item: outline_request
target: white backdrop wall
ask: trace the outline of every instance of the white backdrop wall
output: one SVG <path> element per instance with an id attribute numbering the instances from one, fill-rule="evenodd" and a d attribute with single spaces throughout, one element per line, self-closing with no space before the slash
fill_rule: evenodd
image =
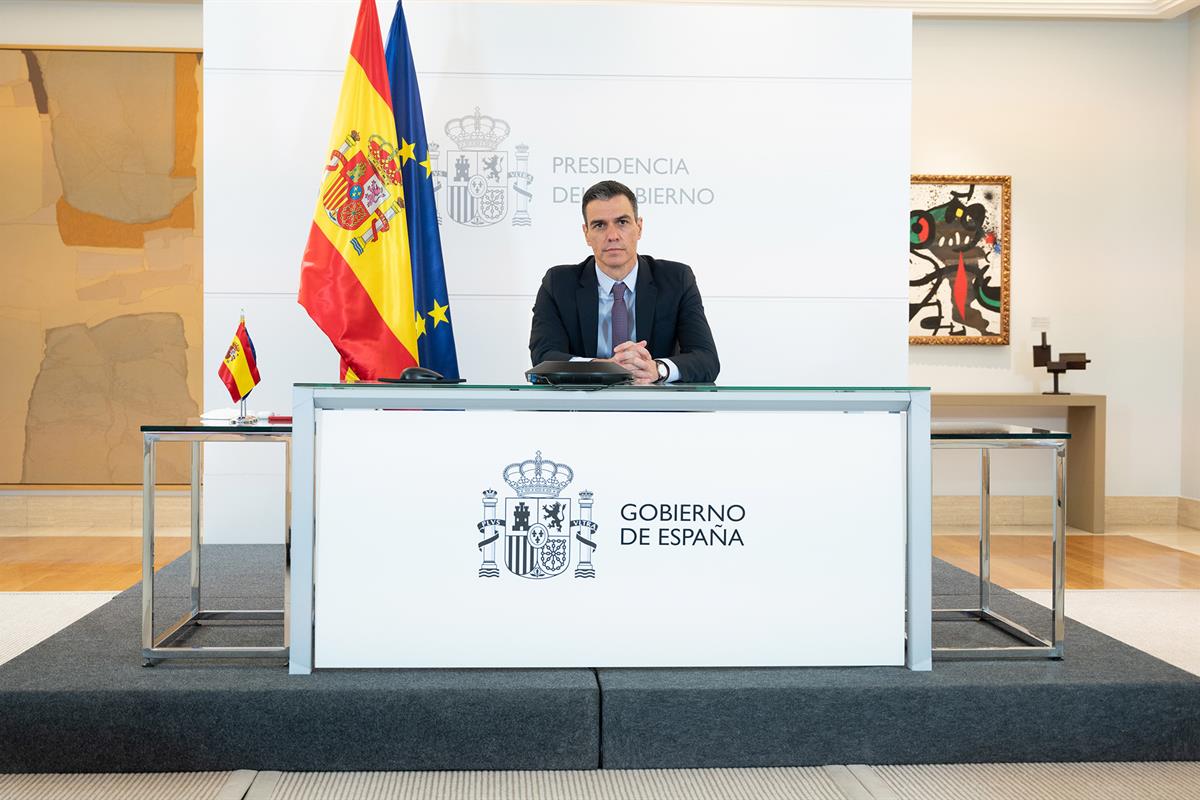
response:
<path id="1" fill-rule="evenodd" d="M 506 122 L 511 135 L 495 148 L 514 159 L 518 144 L 528 147 L 530 224 L 468 228 L 441 214 L 451 305 L 462 374 L 473 382 L 519 382 L 527 366 L 530 310 L 542 273 L 553 264 L 579 261 L 587 255 L 577 194 L 596 181 L 610 176 L 660 196 L 640 208 L 647 224 L 640 251 L 692 264 L 722 357 L 721 383 L 902 384 L 906 381 L 904 244 L 909 166 L 911 17 L 903 11 L 765 6 L 407 2 L 428 133 L 446 162 L 455 145 L 446 124 L 476 112 Z M 266 0 L 207 0 L 204 10 L 205 78 L 205 363 L 217 364 L 244 307 L 265 380 L 250 404 L 264 410 L 288 409 L 292 382 L 336 380 L 337 355 L 295 301 L 300 258 L 313 214 L 358 1 L 291 2 L 286 14 Z M 211 499 L 246 490 L 279 491 L 279 464 L 234 445 L 210 448 L 205 472 Z M 279 529 L 262 503 L 219 507 L 206 506 L 209 541 L 245 536 L 241 531 Z M 204 377 L 207 408 L 229 403 L 214 371 Z M 592 171 L 593 159 L 620 159 L 620 170 Z M 395 3 L 377 3 L 385 27 Z M 665 203 L 667 189 L 691 200 Z M 626 158 L 653 162 L 646 171 Z"/>
<path id="2" fill-rule="evenodd" d="M 1188 184 L 1189 188 L 1188 203 L 1185 313 L 1182 464 L 1181 473 L 1181 496 L 1200 500 L 1200 9 L 1188 14 L 1189 67 Z"/>
<path id="3" fill-rule="evenodd" d="M 1033 317 L 1047 318 L 1054 352 L 1085 350 L 1093 361 L 1085 371 L 1065 375 L 1064 390 L 1108 395 L 1107 495 L 1174 496 L 1180 491 L 1185 320 L 1184 273 L 1187 220 L 1188 22 L 972 21 L 919 19 L 914 24 L 912 169 L 920 173 L 1012 175 L 1012 345 L 1008 347 L 910 347 L 910 382 L 946 392 L 1039 392 L 1051 388 L 1048 376 L 1032 367 Z M 942 455 L 935 460 L 935 494 L 971 494 L 977 491 L 977 458 Z M 998 494 L 1045 494 L 1047 472 L 1011 457 L 995 464 Z M 1195 433 L 1189 433 L 1191 461 L 1195 460 Z M 1200 200 L 1194 180 L 1192 201 Z"/>

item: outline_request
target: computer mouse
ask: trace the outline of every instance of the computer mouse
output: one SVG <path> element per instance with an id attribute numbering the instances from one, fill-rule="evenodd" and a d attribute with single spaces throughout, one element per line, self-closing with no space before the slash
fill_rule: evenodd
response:
<path id="1" fill-rule="evenodd" d="M 432 382 L 444 380 L 444 376 L 438 372 L 428 368 L 417 366 L 404 369 L 400 376 L 400 381 L 411 382 Z"/>

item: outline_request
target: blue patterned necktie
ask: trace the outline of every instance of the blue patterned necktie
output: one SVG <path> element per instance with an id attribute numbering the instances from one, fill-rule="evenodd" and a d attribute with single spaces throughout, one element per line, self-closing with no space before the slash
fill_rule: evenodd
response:
<path id="1" fill-rule="evenodd" d="M 614 351 L 618 345 L 629 340 L 629 321 L 627 308 L 624 295 L 626 288 L 624 282 L 618 282 L 612 287 L 613 303 L 611 321 L 612 347 Z"/>

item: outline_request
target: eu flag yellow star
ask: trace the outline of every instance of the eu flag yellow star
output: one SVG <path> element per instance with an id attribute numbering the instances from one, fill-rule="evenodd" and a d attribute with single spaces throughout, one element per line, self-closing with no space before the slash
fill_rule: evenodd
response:
<path id="1" fill-rule="evenodd" d="M 418 339 L 427 333 L 425 315 L 418 315 L 415 320 L 415 327 Z"/>
<path id="2" fill-rule="evenodd" d="M 449 320 L 446 314 L 448 310 L 448 305 L 441 306 L 435 298 L 434 306 L 429 315 L 434 321 L 434 325 L 435 329 L 442 322 L 449 324 Z"/>
<path id="3" fill-rule="evenodd" d="M 425 167 L 426 171 L 426 176 L 428 179 L 431 175 L 432 170 L 430 158 L 427 152 L 427 156 L 425 160 L 419 163 L 419 165 Z"/>
<path id="4" fill-rule="evenodd" d="M 401 143 L 402 141 L 401 147 L 398 153 L 402 159 L 402 166 L 406 164 L 408 160 L 415 159 L 415 143 L 409 143 L 402 138 Z"/>

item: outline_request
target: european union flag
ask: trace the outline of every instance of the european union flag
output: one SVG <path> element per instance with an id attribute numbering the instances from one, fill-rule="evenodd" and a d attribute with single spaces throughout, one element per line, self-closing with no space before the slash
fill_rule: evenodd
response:
<path id="1" fill-rule="evenodd" d="M 386 55 L 397 134 L 401 139 L 399 152 L 406 206 L 420 365 L 438 371 L 446 377 L 457 379 L 459 374 L 432 180 L 432 168 L 416 74 L 402 4 L 398 0 L 387 43 Z"/>

